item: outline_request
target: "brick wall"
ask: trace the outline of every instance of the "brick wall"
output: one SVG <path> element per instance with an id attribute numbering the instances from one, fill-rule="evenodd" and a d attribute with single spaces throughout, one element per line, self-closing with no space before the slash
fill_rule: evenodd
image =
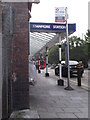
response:
<path id="1" fill-rule="evenodd" d="M 12 43 L 8 41 L 10 41 L 10 37 L 9 30 L 10 32 L 9 25 L 9 20 L 10 22 L 9 17 L 9 5 L 8 4 L 6 5 L 7 4 L 2 4 L 2 75 L 3 79 L 2 90 L 3 95 L 2 93 L 2 116 L 3 118 L 7 118 L 8 116 L 8 108 L 9 110 L 8 106 L 9 106 L 7 102 L 8 100 L 9 102 L 9 98 L 7 97 L 8 95 L 8 87 L 9 89 L 8 84 L 8 79 L 9 73 L 8 75 L 11 65 L 9 63 L 11 59 L 10 59 L 9 55 L 12 55 L 10 53 L 12 52 L 7 50 L 10 48 L 8 47 L 9 43 Z"/>
<path id="2" fill-rule="evenodd" d="M 90 0 L 88 3 L 88 28 L 90 31 Z"/>
<path id="3" fill-rule="evenodd" d="M 20 109 L 29 108 L 29 96 L 28 71 L 28 3 L 3 3 L 2 8 L 2 30 L 3 36 L 2 34 L 3 42 L 2 40 L 3 52 L 3 82 L 4 86 L 3 87 L 4 92 L 3 97 L 3 103 L 2 108 L 4 109 L 4 113 L 7 108 L 10 113 L 12 109 L 13 110 L 17 110 Z M 13 12 L 13 16 L 14 17 L 10 18 L 10 6 L 12 7 Z M 12 26 L 12 30 L 13 34 L 10 34 L 11 29 L 10 28 L 11 24 Z M 8 98 L 4 99 L 8 94 Z M 12 18 L 12 25 L 10 22 Z M 8 100 L 8 106 L 6 102 L 6 101 Z M 7 114 L 6 112 L 5 114 Z M 7 110 L 6 111 L 7 113 Z"/>
<path id="4" fill-rule="evenodd" d="M 13 73 L 17 74 L 16 75 L 16 80 L 13 85 L 14 85 L 13 89 L 14 93 L 14 98 L 13 103 L 14 101 L 14 105 L 13 107 L 17 109 L 17 108 L 21 109 L 29 107 L 29 95 L 28 91 L 29 93 L 28 74 L 28 5 L 27 3 L 23 3 L 17 4 L 17 3 L 13 5 L 14 13 L 14 26 L 13 43 Z M 17 106 L 19 107 L 16 107 Z"/>
<path id="5" fill-rule="evenodd" d="M 0 96 L 2 96 L 2 28 L 1 30 L 2 26 L 2 19 L 1 6 L 1 1 L 0 4 Z M 2 97 L 0 97 L 0 120 L 2 117 L 2 106 L 1 108 L 2 104 Z"/>

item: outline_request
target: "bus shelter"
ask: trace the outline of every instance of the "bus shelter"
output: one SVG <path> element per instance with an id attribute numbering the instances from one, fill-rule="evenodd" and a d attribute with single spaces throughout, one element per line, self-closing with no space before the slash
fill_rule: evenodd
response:
<path id="1" fill-rule="evenodd" d="M 41 53 L 45 52 L 47 46 L 48 48 L 48 49 L 52 47 L 55 43 L 59 43 L 59 35 L 57 34 L 61 34 L 60 35 L 62 39 L 62 40 L 66 38 L 66 24 L 62 24 L 50 23 L 38 23 L 32 22 L 29 24 L 30 28 L 30 48 L 29 52 L 30 50 L 30 55 L 33 56 L 35 56 Z M 73 34 L 76 30 L 76 24 L 68 24 L 68 27 L 69 35 Z"/>
<path id="2" fill-rule="evenodd" d="M 60 68 L 59 73 L 60 73 L 59 76 L 60 79 L 59 82 L 60 85 L 63 86 L 63 82 L 61 74 L 61 45 L 62 39 L 63 41 L 66 37 L 67 36 L 66 31 L 66 24 L 52 23 L 39 23 L 31 22 L 29 25 L 30 34 L 29 49 L 29 55 L 32 57 L 39 56 L 39 55 L 44 53 L 45 51 L 46 53 L 46 71 L 45 75 L 46 77 L 49 76 L 48 69 L 48 49 L 52 47 L 54 44 L 59 43 L 59 66 L 60 64 L 59 70 Z M 68 24 L 68 36 L 72 34 L 76 31 L 76 25 L 75 23 L 73 24 Z M 68 51 L 66 51 L 67 53 L 65 54 L 68 54 Z M 39 64 L 40 66 L 40 61 Z M 39 72 L 40 74 L 40 69 Z"/>

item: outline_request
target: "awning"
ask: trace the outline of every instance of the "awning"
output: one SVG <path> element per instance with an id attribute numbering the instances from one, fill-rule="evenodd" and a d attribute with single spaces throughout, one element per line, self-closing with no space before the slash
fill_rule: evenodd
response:
<path id="1" fill-rule="evenodd" d="M 48 23 L 35 23 L 31 22 L 30 25 L 30 56 L 37 56 L 39 54 L 43 54 L 44 51 L 45 53 L 46 47 L 50 48 L 56 43 L 58 43 L 59 39 L 58 33 L 59 34 L 61 34 L 62 40 L 65 39 L 66 35 L 66 25 L 64 24 Z M 68 24 L 69 35 L 70 35 L 76 31 L 76 24 Z"/>

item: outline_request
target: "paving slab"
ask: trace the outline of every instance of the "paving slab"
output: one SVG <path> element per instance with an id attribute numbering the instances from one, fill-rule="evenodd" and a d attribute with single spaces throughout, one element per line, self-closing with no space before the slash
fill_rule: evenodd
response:
<path id="1" fill-rule="evenodd" d="M 39 112 L 39 117 L 42 118 L 58 118 L 58 117 L 55 112 Z"/>
<path id="2" fill-rule="evenodd" d="M 89 113 L 74 113 L 77 117 L 78 118 L 87 118 L 88 114 Z"/>
<path id="3" fill-rule="evenodd" d="M 81 111 L 77 108 L 63 108 L 64 112 L 69 113 L 80 113 Z"/>
<path id="4" fill-rule="evenodd" d="M 39 118 L 37 111 L 28 109 L 23 110 L 15 111 L 11 114 L 10 119 L 17 119 L 21 118 L 23 119 L 26 118 L 24 119 L 28 118 L 26 119 L 35 118 Z"/>
<path id="5" fill-rule="evenodd" d="M 66 79 L 64 86 L 58 86 L 57 83 L 58 77 L 56 77 L 50 70 L 50 75 L 49 77 L 45 77 L 45 72 L 43 69 L 40 74 L 37 74 L 37 82 L 36 86 L 30 86 L 30 109 L 33 110 L 37 111 L 39 118 L 88 118 L 88 91 L 85 89 L 81 87 L 79 87 L 75 84 L 74 83 L 70 83 L 74 90 L 70 91 L 64 89 L 67 85 Z"/>
<path id="6" fill-rule="evenodd" d="M 63 113 L 65 114 L 61 113 L 57 113 L 59 119 L 60 118 L 77 118 L 76 114 L 75 116 L 74 113 Z"/>

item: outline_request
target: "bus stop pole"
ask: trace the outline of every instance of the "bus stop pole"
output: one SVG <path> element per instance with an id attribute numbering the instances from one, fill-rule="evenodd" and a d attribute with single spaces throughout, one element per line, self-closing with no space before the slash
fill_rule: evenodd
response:
<path id="1" fill-rule="evenodd" d="M 61 58 L 61 35 L 59 34 L 58 33 L 59 37 L 59 76 L 58 85 L 63 86 L 64 86 L 64 80 L 62 78 L 62 71 Z"/>
<path id="2" fill-rule="evenodd" d="M 48 77 L 49 77 L 48 68 L 48 47 L 46 47 L 46 71 L 45 76 Z"/>
<path id="3" fill-rule="evenodd" d="M 66 52 L 67 56 L 67 61 L 68 73 L 67 84 L 67 88 L 66 86 L 65 90 L 73 90 L 73 89 L 70 85 L 70 72 L 69 59 L 69 45 L 68 32 L 68 24 L 67 20 L 68 16 L 67 11 L 67 6 L 66 8 L 66 35 L 67 47 L 67 54 Z"/>

